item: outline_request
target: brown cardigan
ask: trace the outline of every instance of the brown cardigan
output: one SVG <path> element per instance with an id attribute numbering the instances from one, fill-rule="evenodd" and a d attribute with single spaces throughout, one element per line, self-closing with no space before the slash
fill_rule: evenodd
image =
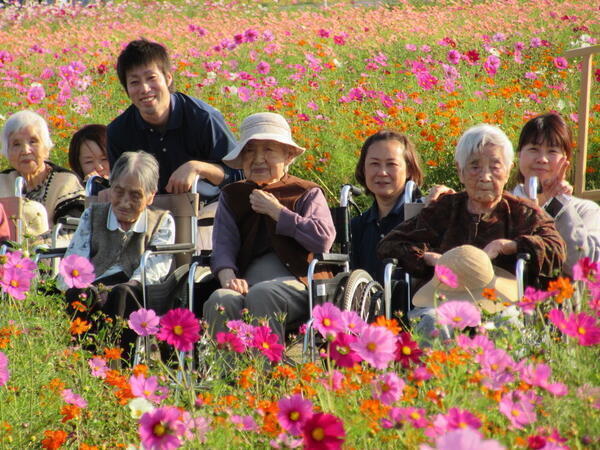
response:
<path id="1" fill-rule="evenodd" d="M 276 222 L 271 218 L 263 214 L 256 213 L 251 207 L 249 197 L 254 189 L 261 189 L 274 195 L 284 207 L 294 211 L 296 202 L 308 191 L 319 186 L 316 184 L 287 174 L 282 180 L 261 188 L 255 183 L 248 181 L 242 181 L 226 185 L 221 194 L 231 211 L 240 232 L 241 242 L 240 249 L 237 259 L 238 273 L 244 273 L 254 259 L 259 256 L 256 252 L 267 247 L 271 248 L 288 270 L 298 279 L 306 285 L 308 267 L 314 256 L 292 237 L 276 234 Z M 318 268 L 313 278 L 317 279 L 330 278 L 333 274 L 324 268 Z M 266 235 L 261 234 L 266 231 Z"/>
<path id="2" fill-rule="evenodd" d="M 423 257 L 424 252 L 436 252 L 441 254 L 460 245 L 469 244 L 482 248 L 495 239 L 503 238 L 517 241 L 517 253 L 528 252 L 531 256 L 530 268 L 536 276 L 550 278 L 559 273 L 566 258 L 566 247 L 551 218 L 532 202 L 504 192 L 501 200 L 492 213 L 485 216 L 468 213 L 467 205 L 468 195 L 464 192 L 443 196 L 422 210 L 420 214 L 400 224 L 381 241 L 377 248 L 378 258 L 397 258 L 401 266 L 413 275 L 422 278 L 430 278 L 433 274 L 433 268 L 425 264 Z M 492 262 L 514 274 L 516 255 L 500 255 Z"/>

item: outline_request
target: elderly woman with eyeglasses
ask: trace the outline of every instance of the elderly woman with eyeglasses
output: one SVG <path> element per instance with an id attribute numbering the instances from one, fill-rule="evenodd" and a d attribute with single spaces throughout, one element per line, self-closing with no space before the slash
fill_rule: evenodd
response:
<path id="1" fill-rule="evenodd" d="M 414 276 L 427 279 L 432 277 L 436 263 L 443 253 L 458 246 L 469 244 L 484 250 L 494 265 L 513 273 L 518 253 L 525 252 L 531 255 L 531 272 L 541 279 L 550 278 L 559 273 L 566 256 L 565 244 L 555 227 L 552 219 L 532 203 L 504 191 L 513 163 L 514 153 L 512 145 L 506 135 L 496 127 L 488 125 L 478 125 L 467 130 L 459 140 L 455 153 L 455 159 L 459 178 L 466 189 L 462 192 L 443 195 L 423 209 L 419 215 L 401 224 L 388 234 L 378 245 L 377 251 L 379 258 L 398 258 L 402 266 Z"/>
<path id="2" fill-rule="evenodd" d="M 1 136 L 2 153 L 7 157 L 11 168 L 0 173 L 0 197 L 10 197 L 14 195 L 14 187 L 16 178 L 20 176 L 25 179 L 25 197 L 30 200 L 41 203 L 45 208 L 50 226 L 54 225 L 63 216 L 79 217 L 84 210 L 84 191 L 79 179 L 74 173 L 49 161 L 49 154 L 53 145 L 46 121 L 35 112 L 24 110 L 11 115 L 4 125 Z M 26 222 L 36 218 L 28 218 L 26 209 L 25 216 Z"/>
<path id="3" fill-rule="evenodd" d="M 335 238 L 335 228 L 323 192 L 318 185 L 288 174 L 289 165 L 305 151 L 293 141 L 288 123 L 281 115 L 272 113 L 257 113 L 246 118 L 241 126 L 241 138 L 237 145 L 223 160 L 231 167 L 243 169 L 246 180 L 230 184 L 222 191 L 215 219 L 211 268 L 223 288 L 214 292 L 204 305 L 203 312 L 213 334 L 226 330 L 226 320 L 240 319 L 245 308 L 254 319 L 266 318 L 271 329 L 284 341 L 286 327 L 298 325 L 308 318 L 308 294 L 306 284 L 307 269 L 314 253 L 328 251 Z M 320 269 L 314 278 L 322 278 L 326 274 Z"/>

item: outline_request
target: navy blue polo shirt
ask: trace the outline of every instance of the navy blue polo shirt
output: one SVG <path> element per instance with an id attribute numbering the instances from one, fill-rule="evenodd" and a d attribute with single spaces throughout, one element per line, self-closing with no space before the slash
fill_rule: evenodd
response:
<path id="1" fill-rule="evenodd" d="M 404 192 L 398 199 L 391 211 L 383 218 L 379 220 L 379 212 L 375 199 L 371 207 L 360 215 L 352 219 L 351 224 L 351 259 L 350 263 L 352 269 L 362 269 L 366 271 L 376 280 L 383 284 L 383 275 L 385 266 L 382 261 L 377 258 L 376 253 L 376 248 L 380 240 L 388 233 L 399 224 L 404 221 Z M 413 194 L 413 198 L 420 198 L 421 194 L 417 188 Z"/>
<path id="2" fill-rule="evenodd" d="M 122 152 L 143 150 L 155 156 L 159 163 L 159 193 L 166 193 L 165 188 L 172 173 L 183 164 L 193 160 L 218 164 L 223 167 L 225 175 L 222 185 L 241 179 L 241 172 L 227 167 L 221 160 L 235 145 L 235 139 L 225 122 L 221 113 L 203 101 L 178 92 L 171 94 L 169 119 L 166 127 L 162 132 L 154 126 L 144 121 L 135 105 L 131 105 L 108 126 L 108 151 L 109 161 L 112 167 Z"/>

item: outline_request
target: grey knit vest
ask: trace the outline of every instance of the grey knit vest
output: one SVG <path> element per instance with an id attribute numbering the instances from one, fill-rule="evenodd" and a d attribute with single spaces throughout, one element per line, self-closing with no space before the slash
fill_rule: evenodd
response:
<path id="1" fill-rule="evenodd" d="M 167 212 L 163 210 L 147 207 L 147 216 L 146 233 L 132 233 L 128 236 L 125 232 L 118 230 L 110 231 L 107 227 L 107 221 L 110 203 L 98 203 L 91 206 L 91 247 L 90 251 L 91 259 L 95 269 L 96 277 L 102 274 L 110 267 L 117 264 L 122 267 L 125 274 L 130 277 L 139 265 L 142 255 Z"/>

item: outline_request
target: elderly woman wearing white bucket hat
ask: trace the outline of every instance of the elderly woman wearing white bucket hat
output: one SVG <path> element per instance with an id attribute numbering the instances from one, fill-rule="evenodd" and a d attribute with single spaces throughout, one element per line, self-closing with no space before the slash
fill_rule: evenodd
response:
<path id="1" fill-rule="evenodd" d="M 286 328 L 302 323 L 308 316 L 308 295 L 306 285 L 306 273 L 313 254 L 328 251 L 335 238 L 335 229 L 326 200 L 320 187 L 313 183 L 288 174 L 289 165 L 305 150 L 293 141 L 289 125 L 283 117 L 277 114 L 265 112 L 251 115 L 244 120 L 241 126 L 241 136 L 237 146 L 222 160 L 231 167 L 243 169 L 246 180 L 227 185 L 221 194 L 215 219 L 211 268 L 223 288 L 214 292 L 204 304 L 203 313 L 213 334 L 226 330 L 226 320 L 241 319 L 243 309 L 247 309 L 253 318 L 267 318 L 270 326 L 283 343 Z M 316 278 L 329 276 L 326 272 L 319 272 Z"/>

